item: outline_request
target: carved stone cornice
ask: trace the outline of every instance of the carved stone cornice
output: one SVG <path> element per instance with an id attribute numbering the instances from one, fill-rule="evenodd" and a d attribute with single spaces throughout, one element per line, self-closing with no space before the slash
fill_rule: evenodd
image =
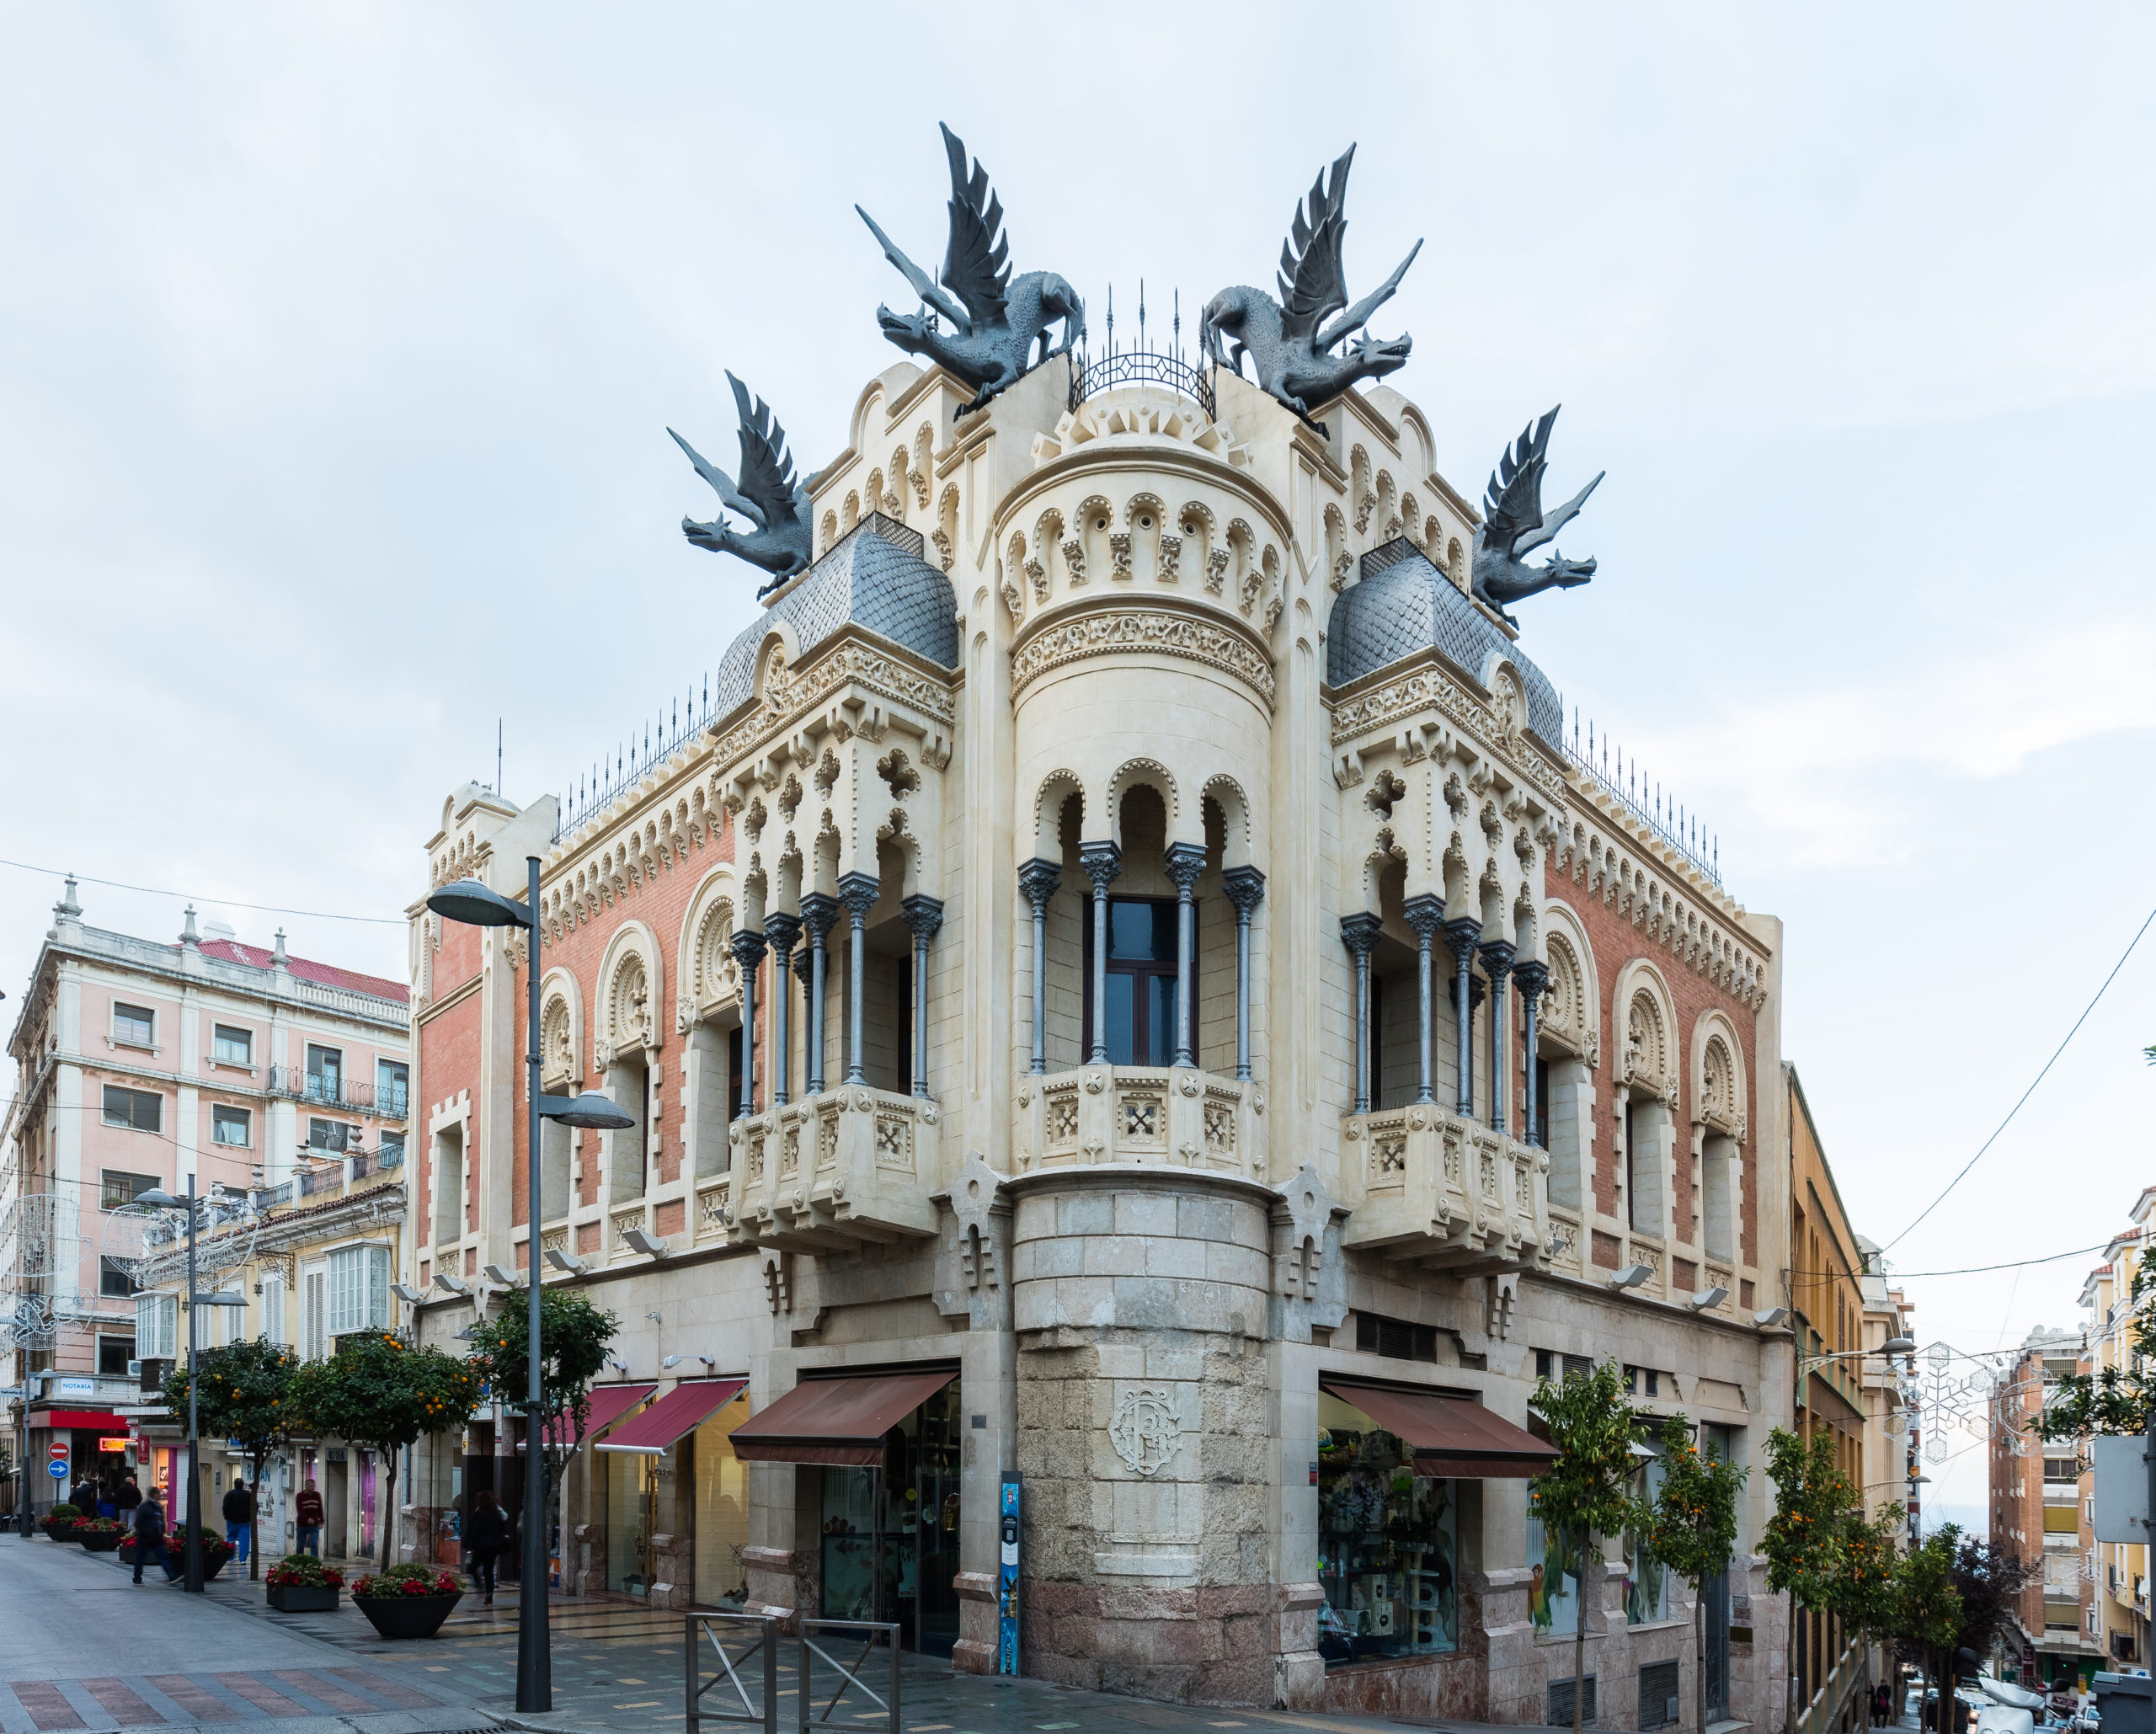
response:
<path id="1" fill-rule="evenodd" d="M 848 627 L 798 667 L 767 673 L 766 685 L 748 710 L 722 727 L 712 741 L 712 758 L 722 773 L 728 771 L 753 748 L 845 685 L 856 685 L 947 725 L 955 722 L 956 705 L 952 688 L 956 675 L 931 670 L 931 666 L 857 627 Z"/>
<path id="2" fill-rule="evenodd" d="M 1386 732 L 1421 712 L 1434 710 L 1469 732 L 1477 750 L 1500 760 L 1545 798 L 1553 809 L 1563 811 L 1576 792 L 1561 767 L 1544 755 L 1522 731 L 1508 731 L 1498 712 L 1441 664 L 1437 651 L 1427 651 L 1420 665 L 1401 673 L 1371 677 L 1371 684 L 1351 683 L 1332 707 L 1331 743 L 1337 749 L 1366 735 Z"/>
<path id="3" fill-rule="evenodd" d="M 1011 652 L 1011 691 L 1014 702 L 1041 674 L 1089 658 L 1120 654 L 1155 654 L 1194 661 L 1239 680 L 1270 709 L 1274 702 L 1275 680 L 1272 659 L 1262 638 L 1245 622 L 1208 606 L 1167 595 L 1142 595 L 1118 593 L 1056 610 L 1022 632 Z"/>

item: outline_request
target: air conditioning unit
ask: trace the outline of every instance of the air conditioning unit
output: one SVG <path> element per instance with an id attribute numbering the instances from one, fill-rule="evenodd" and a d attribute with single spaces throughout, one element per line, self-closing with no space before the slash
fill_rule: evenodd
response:
<path id="1" fill-rule="evenodd" d="M 142 1378 L 143 1362 L 139 1359 L 130 1359 L 126 1364 L 126 1376 L 139 1380 Z"/>

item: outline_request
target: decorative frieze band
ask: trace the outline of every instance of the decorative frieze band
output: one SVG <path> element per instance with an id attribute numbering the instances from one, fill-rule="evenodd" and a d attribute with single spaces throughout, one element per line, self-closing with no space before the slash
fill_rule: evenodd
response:
<path id="1" fill-rule="evenodd" d="M 1555 808 L 1564 809 L 1573 794 L 1561 771 L 1513 732 L 1514 750 L 1505 752 L 1509 734 L 1495 711 L 1440 668 L 1428 666 L 1371 690 L 1333 709 L 1331 739 L 1336 748 L 1433 708 L 1473 734 L 1479 747 L 1501 754 Z"/>
<path id="2" fill-rule="evenodd" d="M 1243 682 L 1270 707 L 1274 700 L 1275 680 L 1270 657 L 1235 625 L 1157 607 L 1122 607 L 1050 622 L 1024 640 L 1012 653 L 1012 691 L 1014 698 L 1043 673 L 1088 658 L 1126 652 L 1149 652 L 1190 659 L 1230 675 Z"/>

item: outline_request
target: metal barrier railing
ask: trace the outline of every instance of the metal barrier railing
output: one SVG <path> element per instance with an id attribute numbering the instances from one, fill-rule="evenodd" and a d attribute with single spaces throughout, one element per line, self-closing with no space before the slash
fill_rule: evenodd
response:
<path id="1" fill-rule="evenodd" d="M 841 1703 L 847 1702 L 847 1687 L 851 1686 L 884 1712 L 886 1734 L 899 1734 L 900 1673 L 899 1627 L 894 1623 L 803 1619 L 800 1623 L 798 1697 L 801 1730 L 827 1724 Z M 837 1670 L 840 1678 L 820 1715 L 814 1715 L 815 1692 L 812 1657 L 819 1657 Z M 888 1697 L 878 1694 L 862 1676 L 880 1644 L 889 1657 Z M 862 1649 L 850 1667 L 816 1642 L 815 1636 L 830 1637 L 841 1650 L 851 1637 L 862 1638 Z M 869 1711 L 853 1711 L 847 1717 L 848 1725 L 862 1727 Z"/>
<path id="2" fill-rule="evenodd" d="M 697 1734 L 704 1721 L 760 1728 L 766 1734 L 778 1734 L 778 1649 L 780 1640 L 776 1620 L 770 1616 L 718 1612 L 687 1614 L 685 1625 L 686 1718 L 689 1734 Z M 705 1695 L 724 1682 L 739 1707 L 703 1708 Z M 702 1641 L 707 1641 L 718 1670 L 705 1678 Z M 744 1671 L 760 1677 L 760 1704 L 752 1701 Z M 729 1652 L 727 1639 L 748 1639 L 745 1646 Z"/>

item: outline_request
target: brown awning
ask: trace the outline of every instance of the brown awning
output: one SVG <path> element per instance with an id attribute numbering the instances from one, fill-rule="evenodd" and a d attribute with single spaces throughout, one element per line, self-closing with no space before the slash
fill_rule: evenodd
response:
<path id="1" fill-rule="evenodd" d="M 587 1417 L 581 1443 L 587 1443 L 655 1391 L 655 1383 L 647 1382 L 595 1385 L 589 1390 Z M 574 1433 L 574 1418 L 562 1414 L 547 1424 L 544 1437 L 548 1447 L 558 1447 L 571 1442 Z"/>
<path id="2" fill-rule="evenodd" d="M 883 1435 L 912 1411 L 958 1376 L 955 1369 L 940 1371 L 809 1378 L 735 1428 L 729 1438 L 738 1459 L 851 1466 L 878 1466 L 883 1462 Z"/>
<path id="3" fill-rule="evenodd" d="M 1321 1388 L 1358 1409 L 1409 1445 L 1417 1475 L 1476 1479 L 1529 1478 L 1556 1461 L 1556 1449 L 1476 1403 L 1456 1398 L 1361 1384 L 1342 1377 L 1322 1375 Z"/>
<path id="4" fill-rule="evenodd" d="M 685 1381 L 667 1395 L 618 1427 L 596 1447 L 597 1450 L 663 1454 L 709 1417 L 734 1400 L 749 1383 L 744 1377 L 728 1379 Z"/>

